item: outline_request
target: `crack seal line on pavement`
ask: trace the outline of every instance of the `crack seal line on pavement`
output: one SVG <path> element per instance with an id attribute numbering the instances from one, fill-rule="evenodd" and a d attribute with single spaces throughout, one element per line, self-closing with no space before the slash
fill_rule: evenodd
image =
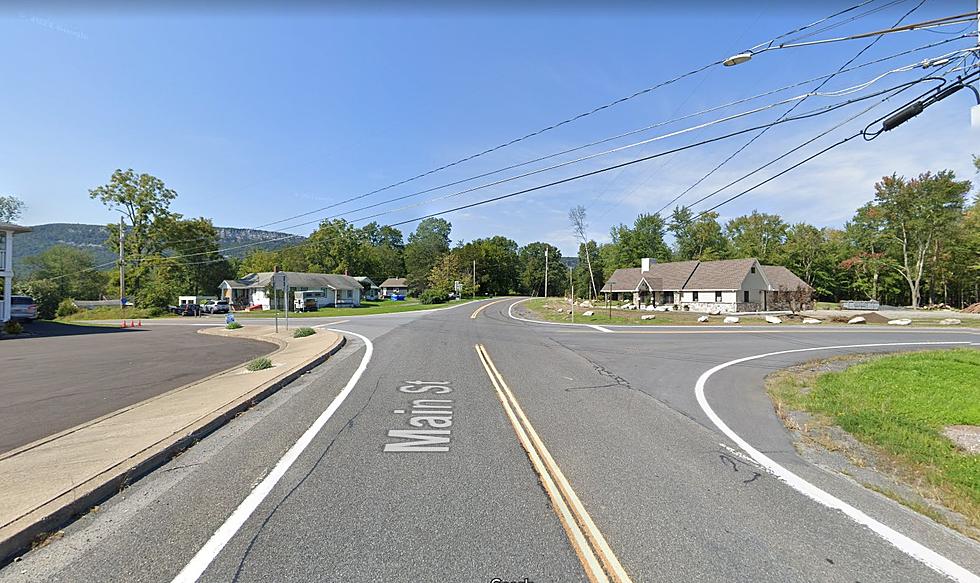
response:
<path id="1" fill-rule="evenodd" d="M 506 298 L 498 300 L 492 302 L 486 303 L 477 308 L 470 316 L 471 319 L 476 319 L 482 311 L 491 306 L 495 304 L 503 302 L 508 300 L 510 298 Z"/>
<path id="2" fill-rule="evenodd" d="M 912 342 L 845 345 L 795 349 L 772 352 L 735 359 L 718 365 L 702 373 L 695 385 L 696 398 L 703 411 L 718 429 L 766 470 L 791 487 L 811 499 L 829 508 L 838 510 L 855 522 L 866 527 L 901 551 L 941 574 L 961 583 L 980 583 L 980 578 L 963 567 L 914 540 L 871 517 L 862 511 L 793 473 L 755 448 L 733 431 L 711 408 L 705 396 L 705 384 L 712 375 L 728 367 L 749 361 L 780 355 L 820 350 L 849 349 L 876 347 L 965 345 L 971 342 Z"/>
<path id="3" fill-rule="evenodd" d="M 477 344 L 475 348 L 503 406 L 504 410 L 544 487 L 575 551 L 590 581 L 597 583 L 612 581 L 616 583 L 632 583 L 630 578 L 551 455 L 534 429 L 517 400 L 482 344 Z"/>
<path id="4" fill-rule="evenodd" d="M 358 367 L 347 383 L 330 404 L 279 460 L 271 471 L 239 505 L 173 580 L 173 583 L 189 583 L 197 581 L 225 546 L 235 535 L 331 418 L 350 393 L 365 371 L 373 355 L 373 343 L 366 337 L 358 333 L 337 329 L 330 329 L 334 332 L 356 336 L 365 344 L 366 351 Z"/>

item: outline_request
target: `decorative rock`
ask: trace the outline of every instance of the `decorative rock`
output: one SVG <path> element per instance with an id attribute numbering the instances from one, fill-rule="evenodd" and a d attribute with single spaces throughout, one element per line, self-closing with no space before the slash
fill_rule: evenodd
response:
<path id="1" fill-rule="evenodd" d="M 892 325 L 903 326 L 907 326 L 911 324 L 911 319 L 894 319 L 888 321 L 887 324 Z"/>
<path id="2" fill-rule="evenodd" d="M 590 317 L 594 315 L 594 311 L 590 310 L 582 313 L 582 316 L 586 317 Z"/>
<path id="3" fill-rule="evenodd" d="M 709 321 L 709 317 L 707 315 L 703 315 L 698 318 L 698 322 L 707 322 Z"/>
<path id="4" fill-rule="evenodd" d="M 803 318 L 802 323 L 805 324 L 818 324 L 822 323 L 822 321 L 818 319 L 814 318 Z"/>
<path id="5" fill-rule="evenodd" d="M 739 318 L 735 316 L 728 316 L 724 318 L 723 322 L 727 324 L 735 324 L 739 323 Z"/>
<path id="6" fill-rule="evenodd" d="M 647 305 L 644 309 L 647 311 L 655 311 L 655 306 L 651 305 Z"/>
<path id="7" fill-rule="evenodd" d="M 651 320 L 655 319 L 656 316 L 651 314 L 647 315 L 643 315 L 641 316 L 641 320 Z"/>
<path id="8" fill-rule="evenodd" d="M 850 319 L 847 323 L 850 324 L 863 324 L 867 323 L 865 318 L 860 316 L 856 316 L 856 317 Z"/>
<path id="9" fill-rule="evenodd" d="M 655 308 L 655 311 L 666 312 L 672 311 L 671 310 L 670 306 L 659 306 Z"/>
<path id="10" fill-rule="evenodd" d="M 780 318 L 773 316 L 768 315 L 766 316 L 765 317 L 765 321 L 771 324 L 779 324 L 783 322 Z"/>
<path id="11" fill-rule="evenodd" d="M 559 308 L 556 309 L 557 312 L 563 312 L 564 310 L 564 309 L 559 307 Z"/>
<path id="12" fill-rule="evenodd" d="M 709 312 L 710 315 L 720 315 L 721 311 L 719 308 L 713 308 L 715 309 L 711 309 Z"/>
<path id="13" fill-rule="evenodd" d="M 942 320 L 938 323 L 941 325 L 958 325 L 962 324 L 960 319 L 952 318 L 947 318 Z"/>
<path id="14" fill-rule="evenodd" d="M 586 300 L 587 301 L 584 301 L 580 302 L 579 306 L 582 307 L 593 307 L 592 303 L 591 302 Z"/>

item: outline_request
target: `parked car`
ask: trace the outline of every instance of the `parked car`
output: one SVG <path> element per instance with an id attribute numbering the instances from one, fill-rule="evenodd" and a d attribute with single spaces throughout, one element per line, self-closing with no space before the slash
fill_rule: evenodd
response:
<path id="1" fill-rule="evenodd" d="M 208 300 L 201 308 L 202 312 L 212 314 L 221 314 L 230 312 L 230 305 L 228 299 L 222 299 L 220 300 Z"/>
<path id="2" fill-rule="evenodd" d="M 201 306 L 192 303 L 188 303 L 177 307 L 176 314 L 182 316 L 196 316 L 200 315 L 201 311 Z"/>
<path id="3" fill-rule="evenodd" d="M 15 295 L 11 297 L 11 320 L 15 320 L 32 321 L 37 319 L 37 305 L 33 298 L 29 296 Z"/>

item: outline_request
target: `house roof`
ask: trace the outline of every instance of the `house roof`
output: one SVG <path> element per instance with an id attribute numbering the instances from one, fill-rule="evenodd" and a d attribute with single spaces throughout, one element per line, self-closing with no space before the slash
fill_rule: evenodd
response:
<path id="1" fill-rule="evenodd" d="M 748 259 L 740 259 L 700 262 L 683 289 L 700 290 L 733 290 L 741 288 L 742 283 L 750 272 L 750 268 L 758 262 L 753 257 Z"/>
<path id="2" fill-rule="evenodd" d="M 615 292 L 634 291 L 640 284 L 641 280 L 645 280 L 647 284 L 654 290 L 679 290 L 684 288 L 685 284 L 698 265 L 698 261 L 686 261 L 652 264 L 649 270 L 644 272 L 639 268 L 629 268 L 617 269 L 612 275 L 600 291 L 609 292 Z"/>
<path id="3" fill-rule="evenodd" d="M 0 222 L 0 231 L 7 231 L 15 233 L 22 233 L 31 232 L 31 228 L 11 223 L 6 223 Z"/>
<path id="4" fill-rule="evenodd" d="M 799 289 L 813 291 L 814 288 L 808 284 L 787 268 L 783 266 L 765 265 L 762 267 L 773 291 L 791 291 Z"/>
<path id="5" fill-rule="evenodd" d="M 362 286 L 355 278 L 347 275 L 297 272 L 285 272 L 289 287 L 302 287 L 314 289 L 323 288 L 328 288 L 343 290 L 361 290 Z M 270 285 L 274 272 L 260 272 L 247 275 L 240 279 L 223 281 L 222 285 L 234 289 L 241 289 L 264 288 Z"/>
<path id="6" fill-rule="evenodd" d="M 365 289 L 377 289 L 378 287 L 369 277 L 365 276 L 358 276 L 353 278 L 359 282 Z"/>
<path id="7" fill-rule="evenodd" d="M 392 288 L 407 287 L 406 278 L 388 278 L 382 283 L 380 287 L 385 288 Z"/>

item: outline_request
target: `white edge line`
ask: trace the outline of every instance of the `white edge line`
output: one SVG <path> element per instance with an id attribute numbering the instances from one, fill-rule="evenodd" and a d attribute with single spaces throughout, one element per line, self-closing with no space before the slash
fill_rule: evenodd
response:
<path id="1" fill-rule="evenodd" d="M 350 393 L 365 371 L 373 355 L 373 343 L 366 337 L 360 334 L 334 328 L 332 331 L 357 336 L 365 343 L 366 351 L 358 367 L 348 382 L 330 404 L 280 459 L 272 470 L 247 496 L 173 580 L 174 583 L 188 583 L 197 581 L 221 551 L 239 530 L 308 446 Z"/>
<path id="2" fill-rule="evenodd" d="M 778 355 L 820 350 L 847 349 L 873 347 L 935 345 L 964 345 L 970 342 L 915 342 L 845 345 L 785 350 L 745 357 L 720 364 L 704 372 L 698 379 L 695 386 L 697 400 L 702 409 L 715 426 L 754 460 L 779 479 L 804 495 L 829 508 L 838 510 L 854 521 L 868 528 L 898 549 L 943 575 L 960 582 L 979 583 L 980 578 L 961 566 L 914 540 L 871 517 L 860 510 L 798 476 L 756 449 L 733 431 L 713 410 L 708 403 L 704 391 L 706 382 L 714 373 L 731 366 L 745 362 Z"/>

